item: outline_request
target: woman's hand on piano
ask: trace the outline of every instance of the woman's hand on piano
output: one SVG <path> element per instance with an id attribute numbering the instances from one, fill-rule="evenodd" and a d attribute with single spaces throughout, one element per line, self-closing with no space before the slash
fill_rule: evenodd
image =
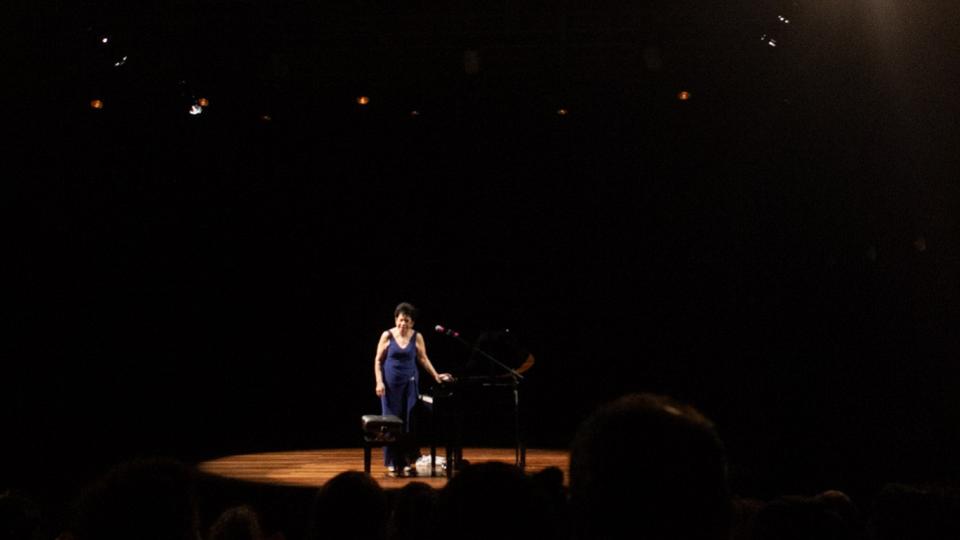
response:
<path id="1" fill-rule="evenodd" d="M 437 381 L 439 383 L 444 383 L 451 382 L 455 379 L 454 378 L 451 374 L 447 373 L 441 373 L 443 374 L 438 374 Z"/>

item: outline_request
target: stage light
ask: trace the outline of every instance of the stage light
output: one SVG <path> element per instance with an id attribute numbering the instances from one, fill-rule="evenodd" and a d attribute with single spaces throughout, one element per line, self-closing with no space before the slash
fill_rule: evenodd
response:
<path id="1" fill-rule="evenodd" d="M 202 97 L 197 100 L 197 104 L 202 107 L 206 107 L 210 104 L 209 103 L 208 99 Z"/>
<path id="2" fill-rule="evenodd" d="M 565 108 L 560 107 L 556 112 L 558 116 L 564 116 L 568 115 L 569 111 Z"/>
<path id="3" fill-rule="evenodd" d="M 189 110 L 189 114 L 195 116 L 200 114 L 203 112 L 203 108 L 198 104 L 195 103 L 190 106 Z"/>
<path id="4" fill-rule="evenodd" d="M 268 122 L 272 121 L 272 116 L 268 114 L 263 114 L 258 118 L 263 122 Z"/>
<path id="5" fill-rule="evenodd" d="M 410 116 L 413 117 L 418 117 L 420 114 L 421 113 L 417 110 L 411 110 L 410 112 Z"/>
<path id="6" fill-rule="evenodd" d="M 363 95 L 356 97 L 356 103 L 362 106 L 365 106 L 369 104 L 370 100 L 371 99 L 367 96 Z"/>
<path id="7" fill-rule="evenodd" d="M 108 44 L 110 40 L 108 36 L 103 36 L 102 38 L 101 36 L 100 42 L 103 44 Z"/>
<path id="8" fill-rule="evenodd" d="M 114 67 L 118 67 L 123 66 L 126 62 L 128 58 L 128 56 L 123 56 L 122 58 L 114 63 Z"/>
<path id="9" fill-rule="evenodd" d="M 785 24 L 790 24 L 790 20 L 785 17 L 781 15 L 779 17 L 778 15 L 778 20 Z"/>
<path id="10" fill-rule="evenodd" d="M 681 101 L 686 101 L 690 99 L 691 95 L 689 91 L 683 90 L 684 91 L 680 91 L 677 95 L 677 99 Z"/>
<path id="11" fill-rule="evenodd" d="M 104 104 L 102 100 L 98 99 L 93 99 L 90 103 L 90 107 L 94 109 L 99 110 L 103 108 Z"/>

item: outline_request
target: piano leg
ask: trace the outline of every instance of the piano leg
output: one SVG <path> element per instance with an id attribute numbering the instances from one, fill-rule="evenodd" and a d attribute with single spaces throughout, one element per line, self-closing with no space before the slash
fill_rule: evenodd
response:
<path id="1" fill-rule="evenodd" d="M 430 421 L 430 438 L 431 442 L 430 451 L 430 477 L 436 477 L 436 455 L 438 430 L 437 413 L 436 405 L 434 404 L 431 408 Z"/>
<path id="2" fill-rule="evenodd" d="M 458 467 L 458 465 L 455 460 L 453 450 L 452 443 L 448 441 L 446 447 L 446 463 L 447 467 L 446 472 L 447 479 L 452 478 L 454 469 Z"/>
<path id="3" fill-rule="evenodd" d="M 516 380 L 514 382 L 513 390 L 514 406 L 515 440 L 516 445 L 515 460 L 515 464 L 521 471 L 525 471 L 525 446 L 523 442 L 519 403 L 519 391 Z"/>

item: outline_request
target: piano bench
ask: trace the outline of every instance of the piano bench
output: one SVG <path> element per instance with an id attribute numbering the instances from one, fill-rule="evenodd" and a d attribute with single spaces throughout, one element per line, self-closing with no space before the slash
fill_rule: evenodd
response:
<path id="1" fill-rule="evenodd" d="M 394 444 L 399 441 L 403 434 L 403 421 L 399 417 L 391 415 L 363 415 L 361 419 L 362 423 L 364 450 L 364 472 L 369 475 L 371 471 L 371 460 L 372 448 Z"/>

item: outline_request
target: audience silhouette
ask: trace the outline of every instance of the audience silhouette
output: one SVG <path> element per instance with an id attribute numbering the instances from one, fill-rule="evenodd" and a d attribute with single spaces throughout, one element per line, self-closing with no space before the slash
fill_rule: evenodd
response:
<path id="1" fill-rule="evenodd" d="M 529 477 L 524 475 L 516 466 L 498 462 L 471 463 L 462 469 L 440 492 L 435 533 L 436 538 L 455 538 L 465 540 L 484 540 L 494 538 L 504 540 L 536 538 L 545 539 L 556 538 L 555 524 L 549 520 L 547 497 Z"/>
<path id="2" fill-rule="evenodd" d="M 356 471 L 341 472 L 315 492 L 303 491 L 293 506 L 272 490 L 254 496 L 260 509 L 274 508 L 268 530 L 255 505 L 233 493 L 204 493 L 231 501 L 221 507 L 204 505 L 209 526 L 200 527 L 197 481 L 192 468 L 170 458 L 146 458 L 120 463 L 83 488 L 75 500 L 66 525 L 45 523 L 39 505 L 20 492 L 0 492 L 0 540 L 51 540 L 62 530 L 59 540 L 285 540 L 291 531 L 290 540 L 488 540 L 540 539 L 547 540 L 922 540 L 960 538 L 960 492 L 944 484 L 887 484 L 875 495 L 865 516 L 847 493 L 831 489 L 812 496 L 784 495 L 765 500 L 729 495 L 726 450 L 714 424 L 694 406 L 663 394 L 628 394 L 600 406 L 579 425 L 571 445 L 569 484 L 565 485 L 563 472 L 554 466 L 529 475 L 514 465 L 498 462 L 475 462 L 466 465 L 439 490 L 417 479 L 389 492 L 369 475 Z"/>
<path id="3" fill-rule="evenodd" d="M 416 481 L 406 484 L 395 493 L 391 508 L 387 528 L 387 540 L 419 540 L 428 538 L 431 533 L 436 514 L 436 504 L 438 493 L 433 487 L 423 482 Z"/>
<path id="4" fill-rule="evenodd" d="M 779 497 L 766 504 L 757 515 L 753 531 L 753 540 L 857 540 L 862 532 L 849 506 L 842 502 L 842 494 L 834 491 L 826 495 L 822 494 L 814 497 L 788 496 Z"/>
<path id="5" fill-rule="evenodd" d="M 381 540 L 385 537 L 388 508 L 386 496 L 379 484 L 369 476 L 361 472 L 350 471 L 339 474 L 323 485 L 315 496 L 311 512 L 307 540 Z"/>
<path id="6" fill-rule="evenodd" d="M 727 538 L 730 527 L 731 505 L 727 484 L 725 450 L 712 422 L 692 406 L 666 396 L 651 394 L 631 394 L 601 406 L 580 425 L 572 446 L 570 464 L 570 500 L 575 520 L 575 534 L 582 540 L 633 538 L 653 540 L 707 540 Z"/>
<path id="7" fill-rule="evenodd" d="M 208 540 L 264 540 L 259 514 L 251 507 L 247 505 L 243 505 L 230 508 L 221 513 L 210 529 Z"/>
<path id="8" fill-rule="evenodd" d="M 936 485 L 912 485 L 896 483 L 891 483 L 884 486 L 875 499 L 869 526 L 870 536 L 875 540 L 941 540 L 960 538 L 960 492 L 955 488 Z"/>
<path id="9" fill-rule="evenodd" d="M 200 539 L 198 510 L 192 469 L 175 460 L 163 458 L 147 458 L 121 463 L 82 490 L 68 531 L 75 540 L 196 540 Z"/>
<path id="10" fill-rule="evenodd" d="M 36 540 L 41 532 L 42 518 L 39 506 L 30 498 L 24 494 L 13 491 L 5 491 L 0 496 L 0 538 L 12 540 Z"/>

